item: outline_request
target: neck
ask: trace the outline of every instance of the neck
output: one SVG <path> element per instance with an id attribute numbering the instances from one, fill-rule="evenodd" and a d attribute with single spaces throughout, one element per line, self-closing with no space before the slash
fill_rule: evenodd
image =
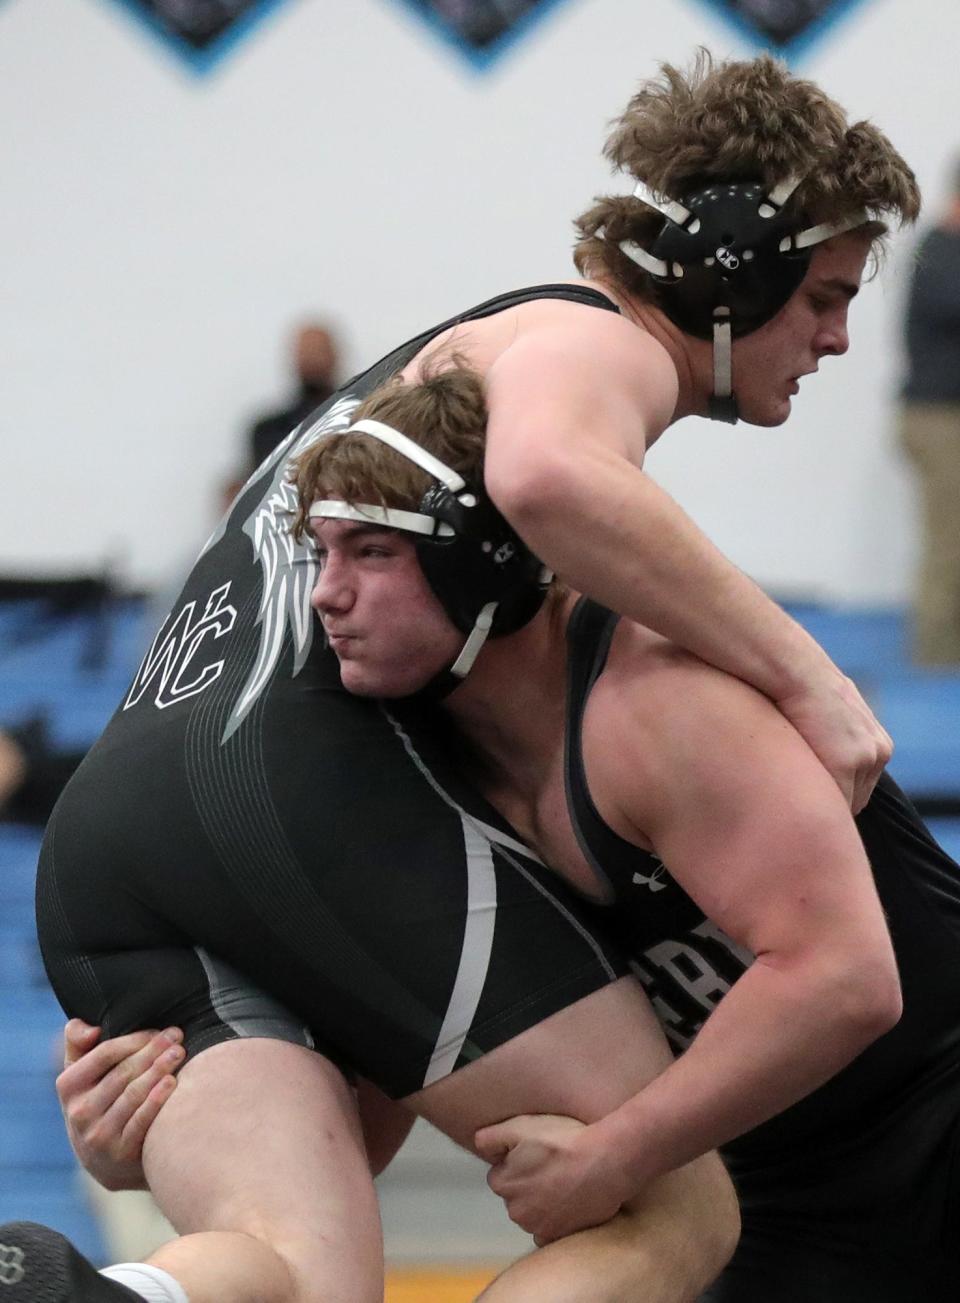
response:
<path id="1" fill-rule="evenodd" d="M 548 603 L 528 625 L 513 634 L 488 641 L 464 682 L 447 697 L 442 708 L 473 747 L 485 770 L 500 781 L 525 788 L 544 774 L 546 763 L 564 737 L 566 678 L 565 628 L 576 595 L 571 595 Z"/>
<path id="2" fill-rule="evenodd" d="M 678 380 L 678 397 L 671 423 L 692 415 L 707 416 L 709 399 L 712 389 L 712 352 L 710 343 L 685 335 L 651 302 L 637 298 L 608 280 L 595 280 L 595 285 L 618 305 L 624 317 L 653 337 L 667 352 L 676 371 Z M 659 432 L 648 441 L 648 448 L 659 436 Z"/>
<path id="3" fill-rule="evenodd" d="M 953 196 L 947 206 L 942 220 L 940 224 L 943 229 L 953 232 L 960 231 L 960 196 Z"/>

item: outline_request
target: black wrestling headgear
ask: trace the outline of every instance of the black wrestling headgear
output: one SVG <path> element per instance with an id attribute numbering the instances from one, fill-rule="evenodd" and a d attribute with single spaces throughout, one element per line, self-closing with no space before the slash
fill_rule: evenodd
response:
<path id="1" fill-rule="evenodd" d="M 370 435 L 411 460 L 432 477 L 416 512 L 370 504 L 353 504 L 333 499 L 320 500 L 310 505 L 309 518 L 347 519 L 380 525 L 416 535 L 416 553 L 424 575 L 453 624 L 468 636 L 463 649 L 449 670 L 453 686 L 467 674 L 487 637 L 497 637 L 517 631 L 532 619 L 544 601 L 552 577 L 491 502 L 482 485 L 469 484 L 459 474 L 396 429 L 376 420 L 360 420 L 343 432 Z"/>
<path id="2" fill-rule="evenodd" d="M 761 182 L 713 180 L 687 192 L 681 201 L 659 200 L 642 181 L 636 184 L 633 195 L 663 215 L 665 222 L 648 250 L 627 239 L 618 244 L 622 252 L 650 274 L 656 286 L 658 307 L 685 333 L 714 342 L 714 390 L 710 406 L 710 417 L 735 423 L 738 411 L 732 390 L 731 339 L 754 332 L 777 314 L 803 281 L 815 245 L 869 221 L 867 210 L 859 210 L 840 222 L 806 226 L 804 216 L 789 203 L 802 178 L 790 177 L 768 191 Z"/>

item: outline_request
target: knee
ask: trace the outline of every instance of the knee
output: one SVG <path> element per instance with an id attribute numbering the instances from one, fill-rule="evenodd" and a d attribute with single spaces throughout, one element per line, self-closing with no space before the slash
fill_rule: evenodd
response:
<path id="1" fill-rule="evenodd" d="M 741 1221 L 739 1203 L 733 1183 L 722 1162 L 717 1154 L 709 1154 L 689 1166 L 700 1169 L 693 1175 L 697 1189 L 696 1209 L 694 1215 L 697 1233 L 703 1245 L 702 1263 L 708 1282 L 712 1282 L 729 1262 L 737 1246 L 741 1231 Z"/>
<path id="2" fill-rule="evenodd" d="M 312 1229 L 309 1233 L 291 1234 L 274 1234 L 271 1238 L 271 1247 L 286 1268 L 287 1303 L 328 1303 L 332 1299 L 348 1299 L 353 1303 L 382 1303 L 384 1291 L 384 1269 L 381 1240 L 378 1221 L 376 1239 L 358 1224 L 356 1237 L 343 1236 L 334 1241 Z"/>
<path id="3" fill-rule="evenodd" d="M 628 1224 L 638 1243 L 650 1242 L 652 1234 L 664 1274 L 675 1283 L 674 1298 L 693 1301 L 714 1281 L 732 1257 L 740 1236 L 740 1215 L 737 1197 L 731 1180 L 718 1156 L 708 1154 L 678 1170 L 667 1174 L 652 1185 L 643 1198 L 625 1209 Z"/>

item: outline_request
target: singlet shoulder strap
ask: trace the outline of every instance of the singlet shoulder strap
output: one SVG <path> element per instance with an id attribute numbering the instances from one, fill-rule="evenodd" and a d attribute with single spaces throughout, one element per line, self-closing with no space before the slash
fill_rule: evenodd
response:
<path id="1" fill-rule="evenodd" d="M 524 303 L 545 299 L 558 299 L 619 313 L 619 308 L 610 298 L 598 291 L 573 283 L 558 283 L 527 287 L 499 295 L 465 311 L 417 335 L 383 357 L 367 370 L 354 376 L 341 387 L 340 393 L 350 392 L 362 384 L 362 392 L 367 392 L 396 372 L 403 369 L 412 358 L 434 338 L 458 324 L 491 316 Z"/>
<path id="2" fill-rule="evenodd" d="M 586 705 L 593 687 L 606 665 L 612 640 L 620 619 L 617 614 L 583 597 L 576 605 L 568 623 L 568 697 L 565 742 L 565 784 L 569 816 L 582 852 L 612 900 L 619 898 L 639 866 L 653 875 L 660 866 L 659 860 L 619 835 L 602 818 L 591 797 L 583 758 L 582 727 Z"/>
<path id="3" fill-rule="evenodd" d="M 572 825 L 582 852 L 612 897 L 616 893 L 609 869 L 614 868 L 625 855 L 636 856 L 637 851 L 612 831 L 601 817 L 590 796 L 582 750 L 582 725 L 586 705 L 593 687 L 605 667 L 612 639 L 620 618 L 617 614 L 587 598 L 580 598 L 570 615 L 566 632 L 568 653 L 564 776 L 568 809 Z"/>
<path id="4" fill-rule="evenodd" d="M 573 283 L 557 283 L 528 287 L 497 296 L 460 315 L 438 329 L 442 331 L 460 321 L 485 317 L 522 303 L 545 299 L 560 299 L 619 313 L 620 309 L 608 296 L 599 291 Z"/>

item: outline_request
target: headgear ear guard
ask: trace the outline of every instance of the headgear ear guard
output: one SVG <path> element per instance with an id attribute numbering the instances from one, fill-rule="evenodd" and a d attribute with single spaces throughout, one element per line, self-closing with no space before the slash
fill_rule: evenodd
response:
<path id="1" fill-rule="evenodd" d="M 637 182 L 633 194 L 666 218 L 649 251 L 627 239 L 618 243 L 622 252 L 651 275 L 657 290 L 657 302 L 667 317 L 685 333 L 714 341 L 714 383 L 709 416 L 734 423 L 739 415 L 732 389 L 731 339 L 754 332 L 777 314 L 798 288 L 808 268 L 813 246 L 870 220 L 866 209 L 858 210 L 842 221 L 803 228 L 802 214 L 789 211 L 789 201 L 803 178 L 789 177 L 767 192 L 761 183 L 713 181 L 687 192 L 682 201 L 661 202 L 643 182 Z"/>
<path id="2" fill-rule="evenodd" d="M 431 685 L 434 695 L 453 687 L 467 675 L 488 636 L 496 637 L 515 632 L 531 620 L 541 607 L 553 576 L 531 552 L 479 486 L 469 484 L 460 475 L 402 433 L 377 420 L 360 420 L 343 432 L 367 434 L 404 455 L 433 477 L 416 512 L 370 504 L 353 504 L 329 498 L 311 504 L 308 518 L 336 518 L 380 525 L 416 535 L 416 552 L 421 569 L 452 623 L 468 637 L 453 665 Z"/>

